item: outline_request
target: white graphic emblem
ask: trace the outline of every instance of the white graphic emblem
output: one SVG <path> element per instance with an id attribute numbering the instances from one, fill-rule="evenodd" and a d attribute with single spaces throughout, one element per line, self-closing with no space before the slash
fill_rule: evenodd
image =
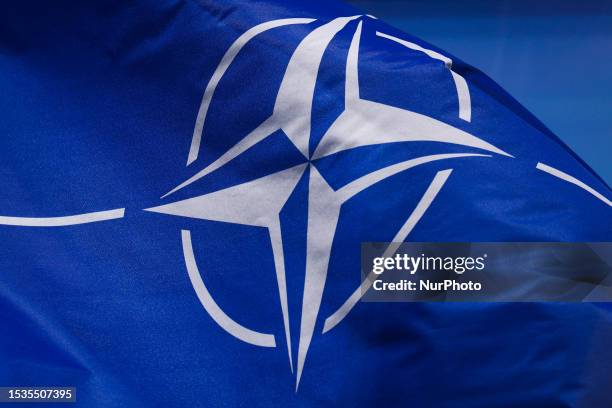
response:
<path id="1" fill-rule="evenodd" d="M 461 145 L 500 155 L 510 156 L 496 147 L 466 132 L 424 115 L 360 98 L 358 71 L 358 57 L 363 21 L 357 23 L 347 57 L 344 110 L 326 132 L 312 155 L 309 150 L 313 96 L 323 54 L 335 35 L 360 16 L 337 18 L 312 30 L 299 44 L 290 58 L 276 98 L 272 114 L 216 160 L 163 196 L 165 198 L 217 170 L 280 129 L 303 155 L 304 163 L 248 182 L 199 196 L 148 209 L 155 212 L 179 216 L 233 223 L 267 228 L 271 240 L 290 368 L 294 370 L 291 345 L 294 335 L 290 330 L 282 231 L 280 213 L 303 174 L 309 172 L 308 210 L 305 277 L 297 355 L 296 388 L 299 384 L 317 320 L 324 290 L 333 240 L 343 204 L 360 192 L 389 177 L 414 167 L 434 161 L 490 155 L 471 153 L 440 154 L 420 157 L 386 167 L 365 175 L 335 190 L 323 179 L 313 160 L 356 147 L 397 142 L 432 141 Z M 241 325 L 225 313 L 214 300 L 197 266 L 193 251 L 190 231 L 182 230 L 182 239 L 185 261 L 192 284 L 204 308 L 219 326 L 239 340 L 262 347 L 276 347 L 278 341 L 273 334 L 257 332 Z M 260 33 L 280 26 L 313 23 L 311 19 L 286 19 L 267 22 L 250 29 L 236 40 L 223 57 L 206 88 L 196 122 L 187 166 L 197 160 L 206 116 L 217 84 L 243 46 Z M 459 103 L 459 118 L 470 122 L 471 106 L 469 91 L 465 80 L 453 71 L 451 60 L 435 52 L 386 34 L 376 33 L 382 38 L 388 39 L 442 61 L 449 70 L 456 86 Z M 395 236 L 388 238 L 395 242 L 402 242 L 423 215 L 453 170 L 449 169 L 437 173 L 415 208 Z M 360 298 L 362 288 L 356 288 L 352 296 L 334 313 L 325 320 L 323 333 L 327 333 L 345 317 Z"/>

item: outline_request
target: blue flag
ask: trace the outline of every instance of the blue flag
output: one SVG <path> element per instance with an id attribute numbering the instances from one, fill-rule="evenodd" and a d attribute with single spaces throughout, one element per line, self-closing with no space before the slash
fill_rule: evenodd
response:
<path id="1" fill-rule="evenodd" d="M 223 1 L 47 2 L 26 0 L 6 6 L 0 16 L 0 272 L 0 386 L 75 387 L 77 407 L 225 406 L 598 407 L 611 406 L 612 310 L 607 304 L 505 303 L 498 304 L 364 303 L 361 299 L 360 248 L 361 242 L 399 242 L 612 241 L 612 190 L 547 128 L 489 78 L 452 55 L 343 4 L 326 1 Z"/>

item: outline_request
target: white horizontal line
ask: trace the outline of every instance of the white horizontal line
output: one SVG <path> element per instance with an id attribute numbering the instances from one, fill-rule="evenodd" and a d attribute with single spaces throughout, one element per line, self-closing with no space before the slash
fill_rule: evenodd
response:
<path id="1" fill-rule="evenodd" d="M 54 217 L 22 217 L 0 216 L 0 225 L 26 226 L 31 227 L 54 227 L 90 223 L 115 219 L 123 218 L 125 209 L 121 208 L 117 209 L 89 213 L 66 216 Z"/>
<path id="2" fill-rule="evenodd" d="M 570 175 L 552 167 L 538 161 L 536 168 L 547 173 L 565 181 L 575 185 L 579 187 L 588 192 L 603 202 L 612 207 L 612 201 L 610 200 L 594 189 L 581 181 Z"/>

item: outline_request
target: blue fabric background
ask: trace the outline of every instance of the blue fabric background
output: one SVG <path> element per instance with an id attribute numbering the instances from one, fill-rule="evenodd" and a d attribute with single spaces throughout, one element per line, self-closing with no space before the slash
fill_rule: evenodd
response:
<path id="1" fill-rule="evenodd" d="M 220 155 L 270 111 L 283 70 L 293 49 L 312 27 L 283 28 L 263 35 L 241 53 L 219 85 L 207 130 L 213 136 L 195 167 L 184 166 L 203 89 L 227 47 L 245 30 L 266 20 L 290 17 L 315 17 L 317 26 L 339 16 L 356 14 L 350 6 L 324 1 L 124 1 L 52 2 L 32 0 L 12 3 L 0 15 L 0 214 L 18 216 L 54 216 L 126 207 L 124 220 L 53 229 L 0 226 L 0 385 L 76 385 L 79 407 L 257 406 L 591 407 L 612 405 L 609 388 L 612 365 L 612 314 L 607 305 L 577 304 L 359 304 L 342 324 L 323 337 L 321 320 L 336 309 L 358 285 L 360 241 L 390 241 L 438 169 L 454 168 L 450 181 L 409 238 L 418 241 L 610 241 L 612 237 L 611 209 L 584 191 L 534 169 L 538 160 L 565 170 L 610 197 L 610 189 L 539 121 L 484 74 L 454 58 L 454 68 L 468 80 L 475 108 L 471 124 L 458 120 L 456 95 L 446 67 L 374 36 L 375 29 L 426 44 L 379 21 L 365 22 L 359 65 L 362 97 L 425 113 L 479 136 L 516 156 L 436 163 L 397 175 L 359 194 L 342 208 L 322 308 L 298 393 L 282 341 L 276 349 L 257 348 L 230 337 L 203 311 L 186 274 L 180 239 L 180 228 L 192 230 L 196 256 L 218 303 L 240 323 L 284 338 L 269 239 L 261 228 L 165 216 L 141 211 L 160 204 L 160 196 Z M 303 160 L 281 131 L 222 170 L 176 194 L 177 199 L 213 191 L 293 165 Z M 334 188 L 377 168 L 425 154 L 460 151 L 458 147 L 433 143 L 409 143 L 358 149 L 319 160 L 320 171 Z M 304 273 L 307 175 L 299 183 L 283 212 L 292 331 L 298 331 Z M 353 23 L 336 37 L 321 64 L 329 81 L 315 91 L 315 118 L 325 122 L 341 108 L 324 100 L 342 100 L 344 63 Z M 314 135 L 320 135 L 326 124 L 313 124 Z"/>

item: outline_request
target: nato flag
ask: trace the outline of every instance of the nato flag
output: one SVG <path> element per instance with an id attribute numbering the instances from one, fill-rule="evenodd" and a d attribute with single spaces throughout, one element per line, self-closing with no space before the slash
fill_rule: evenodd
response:
<path id="1" fill-rule="evenodd" d="M 361 303 L 360 244 L 366 242 L 612 241 L 612 190 L 539 121 L 485 75 L 451 55 L 344 4 L 327 1 L 235 0 L 42 1 L 26 0 L 2 5 L 0 28 L 0 387 L 75 387 L 77 407 L 385 406 L 428 407 L 612 407 L 612 308 L 602 303 Z"/>

